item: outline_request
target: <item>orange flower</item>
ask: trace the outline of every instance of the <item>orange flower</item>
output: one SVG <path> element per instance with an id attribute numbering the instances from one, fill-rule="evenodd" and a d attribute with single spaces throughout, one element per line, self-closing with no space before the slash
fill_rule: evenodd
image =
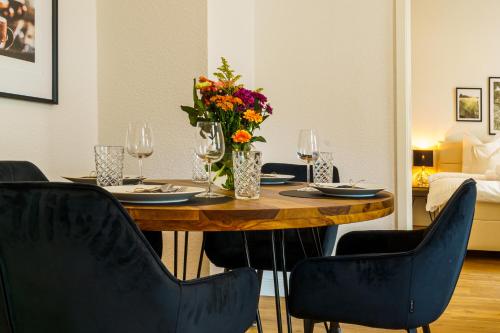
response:
<path id="1" fill-rule="evenodd" d="M 253 110 L 251 109 L 249 109 L 245 111 L 243 115 L 243 118 L 251 122 L 257 123 L 261 123 L 263 121 L 263 117 L 261 114 L 257 113 Z"/>
<path id="2" fill-rule="evenodd" d="M 233 141 L 237 143 L 245 143 L 249 142 L 252 137 L 252 136 L 248 131 L 244 130 L 239 130 L 235 132 L 232 137 Z"/>
<path id="3" fill-rule="evenodd" d="M 235 104 L 236 105 L 241 105 L 243 104 L 241 100 L 241 99 L 233 97 L 233 96 L 226 95 L 228 96 L 219 95 L 215 95 L 217 96 L 213 96 L 210 98 L 210 102 L 215 103 L 216 106 L 221 109 L 225 111 L 233 110 Z"/>

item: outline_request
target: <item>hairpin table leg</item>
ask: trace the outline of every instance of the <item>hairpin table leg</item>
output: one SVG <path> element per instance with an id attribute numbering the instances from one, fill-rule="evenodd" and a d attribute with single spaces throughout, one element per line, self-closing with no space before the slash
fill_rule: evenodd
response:
<path id="1" fill-rule="evenodd" d="M 251 267 L 250 254 L 248 244 L 247 237 L 245 232 L 242 232 L 242 235 L 243 239 L 246 258 L 247 265 L 250 269 Z M 257 306 L 256 321 L 257 325 L 258 333 L 263 333 L 262 325 L 259 308 L 258 309 L 258 304 L 257 302 Z M 263 272 L 259 270 L 259 294 L 260 292 L 260 285 L 262 280 L 262 276 Z"/>
<path id="2" fill-rule="evenodd" d="M 284 290 L 285 304 L 287 321 L 287 325 L 288 333 L 292 333 L 292 323 L 290 314 L 288 306 L 288 296 L 289 292 L 288 283 L 288 279 L 286 265 L 286 261 L 285 232 L 283 229 L 281 232 L 281 240 L 282 268 L 283 280 Z"/>
<path id="3" fill-rule="evenodd" d="M 178 231 L 174 231 L 174 275 L 177 279 L 178 275 Z"/>
<path id="4" fill-rule="evenodd" d="M 279 285 L 277 268 L 276 245 L 276 238 L 275 231 L 271 231 L 272 251 L 273 274 L 275 293 L 276 313 L 277 315 L 278 333 L 282 333 L 283 331 L 282 326 L 281 309 L 279 289 Z"/>
<path id="5" fill-rule="evenodd" d="M 188 251 L 189 233 L 188 231 L 185 232 L 184 247 L 183 266 L 183 279 L 185 282 L 187 275 L 187 265 Z"/>

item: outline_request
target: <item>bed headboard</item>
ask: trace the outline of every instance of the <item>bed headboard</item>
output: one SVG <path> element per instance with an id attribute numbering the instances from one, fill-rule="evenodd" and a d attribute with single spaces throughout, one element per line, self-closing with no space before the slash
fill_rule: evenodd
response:
<path id="1" fill-rule="evenodd" d="M 442 142 L 439 146 L 437 153 L 437 172 L 462 172 L 462 142 Z"/>

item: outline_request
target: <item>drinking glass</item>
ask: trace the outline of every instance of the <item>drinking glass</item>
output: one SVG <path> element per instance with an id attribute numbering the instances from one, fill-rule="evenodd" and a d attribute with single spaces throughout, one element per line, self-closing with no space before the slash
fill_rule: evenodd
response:
<path id="1" fill-rule="evenodd" d="M 96 170 L 96 178 L 98 186 L 118 186 L 123 184 L 123 170 L 124 150 L 124 146 L 109 146 L 98 145 L 94 146 Z"/>
<path id="2" fill-rule="evenodd" d="M 235 195 L 236 199 L 258 199 L 260 196 L 260 179 L 262 163 L 262 153 L 257 151 L 238 151 L 232 153 L 234 173 Z"/>
<path id="3" fill-rule="evenodd" d="M 126 145 L 127 153 L 133 157 L 138 159 L 139 164 L 139 168 L 140 184 L 144 183 L 143 182 L 143 159 L 148 157 L 153 154 L 153 133 L 151 128 L 149 124 L 145 122 L 135 122 L 129 124 L 127 134 L 126 141 Z"/>
<path id="4" fill-rule="evenodd" d="M 208 191 L 197 196 L 199 197 L 210 198 L 220 197 L 223 196 L 212 192 L 212 164 L 221 160 L 224 155 L 225 149 L 224 137 L 223 134 L 221 124 L 217 122 L 201 121 L 197 123 L 195 135 L 195 152 L 199 158 L 207 163 L 209 175 L 208 180 Z"/>
<path id="5" fill-rule="evenodd" d="M 314 183 L 332 183 L 333 179 L 333 171 L 334 165 L 333 160 L 333 156 L 332 152 L 320 152 L 319 157 L 314 164 L 313 169 Z"/>
<path id="6" fill-rule="evenodd" d="M 199 158 L 195 151 L 193 152 L 192 161 L 192 181 L 196 183 L 204 183 L 208 181 L 209 177 L 208 175 L 207 164 L 206 162 Z"/>
<path id="7" fill-rule="evenodd" d="M 306 164 L 307 168 L 307 187 L 298 190 L 305 191 L 316 191 L 314 188 L 310 187 L 310 164 L 318 159 L 319 155 L 319 148 L 318 141 L 316 133 L 313 129 L 302 129 L 299 134 L 298 147 L 297 152 L 299 159 L 303 160 Z"/>

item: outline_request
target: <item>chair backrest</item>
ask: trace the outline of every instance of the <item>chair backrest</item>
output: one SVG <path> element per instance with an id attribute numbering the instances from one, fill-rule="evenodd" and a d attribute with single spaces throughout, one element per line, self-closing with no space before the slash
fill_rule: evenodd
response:
<path id="1" fill-rule="evenodd" d="M 32 163 L 27 161 L 0 161 L 0 182 L 27 181 L 48 181 L 47 177 L 41 172 L 39 168 Z"/>
<path id="2" fill-rule="evenodd" d="M 103 190 L 92 185 L 36 182 L 32 183 L 0 183 L 0 275 L 4 293 L 3 297 L 4 311 L 0 308 L 0 319 L 8 313 L 10 327 L 1 332 L 18 333 L 45 332 L 174 332 L 180 291 L 177 281 L 173 279 L 123 208 L 113 197 Z"/>
<path id="3" fill-rule="evenodd" d="M 428 229 L 424 238 L 420 245 L 414 250 L 411 286 L 409 297 L 410 301 L 409 327 L 418 327 L 434 321 L 443 313 L 450 301 L 460 274 L 466 253 L 473 220 L 477 193 L 475 181 L 470 179 L 463 183 L 448 202 L 435 221 Z"/>
<path id="4" fill-rule="evenodd" d="M 270 173 L 274 172 L 284 174 L 294 175 L 295 177 L 292 181 L 305 182 L 307 179 L 307 175 L 306 171 L 307 169 L 305 164 L 300 165 L 300 164 L 276 163 L 267 163 L 262 166 L 262 172 L 266 173 Z M 333 182 L 336 183 L 340 182 L 339 174 L 338 170 L 334 165 L 333 170 Z"/>

